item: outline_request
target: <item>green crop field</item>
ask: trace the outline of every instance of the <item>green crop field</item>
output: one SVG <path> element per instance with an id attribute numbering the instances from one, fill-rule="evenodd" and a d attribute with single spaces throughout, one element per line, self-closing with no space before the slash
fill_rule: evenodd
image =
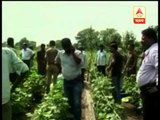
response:
<path id="1" fill-rule="evenodd" d="M 67 116 L 68 113 L 67 108 L 69 107 L 67 103 L 67 99 L 63 97 L 63 77 L 59 77 L 62 75 L 59 75 L 57 84 L 53 86 L 51 86 L 50 94 L 45 94 L 46 79 L 47 78 L 40 75 L 38 75 L 37 70 L 36 55 L 34 59 L 34 64 L 31 70 L 26 78 L 24 83 L 18 86 L 11 96 L 12 105 L 12 109 L 13 119 L 16 120 L 51 120 L 67 120 L 66 116 Z M 94 64 L 95 56 L 96 52 L 87 52 L 88 60 L 88 71 L 85 76 L 89 76 L 90 89 L 90 93 L 92 97 L 93 101 L 93 107 L 95 114 L 96 120 L 123 120 L 127 118 L 127 114 L 125 110 L 125 108 L 123 104 L 115 104 L 112 95 L 112 90 L 113 88 L 111 84 L 111 80 L 110 77 L 106 77 L 99 75 Z M 123 88 L 128 96 L 123 98 L 122 99 L 123 102 L 131 103 L 135 106 L 137 113 L 141 114 L 141 108 L 142 108 L 139 90 L 137 86 L 136 81 L 135 75 L 134 75 L 129 78 L 128 78 L 124 76 L 123 79 Z"/>

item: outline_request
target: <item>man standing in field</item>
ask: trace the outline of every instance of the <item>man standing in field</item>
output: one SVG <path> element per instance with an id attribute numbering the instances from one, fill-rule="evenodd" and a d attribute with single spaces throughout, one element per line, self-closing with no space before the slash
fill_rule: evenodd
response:
<path id="1" fill-rule="evenodd" d="M 158 48 L 157 37 L 156 33 L 153 29 L 149 28 L 142 31 L 142 38 L 141 43 L 145 50 L 145 55 L 141 65 L 137 74 L 137 78 L 138 86 L 140 87 L 142 100 L 143 110 L 143 120 L 160 120 L 160 81 L 158 78 Z"/>
<path id="2" fill-rule="evenodd" d="M 113 96 L 116 103 L 121 103 L 121 85 L 122 79 L 121 81 L 122 74 L 123 60 L 123 56 L 117 51 L 118 47 L 117 43 L 113 42 L 112 42 L 110 46 L 111 56 L 110 63 L 108 67 L 107 66 L 107 71 L 109 72 L 112 79 L 112 83 L 114 87 L 113 92 Z"/>
<path id="3" fill-rule="evenodd" d="M 75 49 L 72 45 L 72 44 L 69 38 L 63 38 L 61 42 L 62 47 L 64 50 L 65 51 L 60 51 L 57 56 L 56 59 L 57 64 L 60 64 L 62 69 L 62 73 L 64 78 L 64 94 L 68 99 L 68 100 L 70 107 L 69 112 L 73 115 L 73 119 L 71 120 L 81 120 L 81 104 L 82 86 L 82 78 L 81 71 L 82 65 L 81 67 L 82 61 L 80 55 L 81 54 L 80 51 L 76 50 Z"/>
<path id="4" fill-rule="evenodd" d="M 57 65 L 55 63 L 55 58 L 57 55 L 58 51 L 55 46 L 55 41 L 53 40 L 51 40 L 49 44 L 49 48 L 47 49 L 45 59 L 46 57 L 47 65 L 47 93 L 49 93 L 51 81 L 52 82 L 55 84 L 57 79 L 57 77 L 59 73 L 59 69 Z"/>
<path id="5" fill-rule="evenodd" d="M 22 83 L 22 79 L 23 80 L 26 73 L 29 69 L 26 64 L 22 62 L 12 50 L 6 47 L 2 47 L 2 120 L 11 120 L 12 116 L 11 118 L 11 108 L 10 97 L 11 90 L 14 90 L 21 81 Z M 21 76 L 19 77 L 18 77 L 12 87 L 9 85 L 11 85 L 9 79 L 9 75 L 11 71 L 12 68 L 12 72 L 16 72 Z"/>
<path id="6" fill-rule="evenodd" d="M 7 47 L 12 50 L 17 54 L 17 52 L 14 46 L 14 39 L 11 37 L 10 36 L 7 40 Z M 14 68 L 11 68 L 10 75 L 10 80 L 12 83 L 13 84 L 16 80 L 18 76 L 19 75 L 15 72 L 13 71 L 15 70 L 11 70 Z"/>
<path id="7" fill-rule="evenodd" d="M 137 60 L 136 52 L 135 52 L 134 48 L 134 44 L 129 44 L 128 47 L 129 53 L 127 59 L 128 57 L 128 59 L 125 66 L 124 71 L 126 71 L 128 77 L 132 75 L 132 74 L 136 74 Z"/>
<path id="8" fill-rule="evenodd" d="M 96 64 L 98 71 L 99 72 L 103 74 L 104 75 L 106 75 L 106 71 L 107 61 L 107 54 L 105 50 L 104 51 L 104 46 L 102 45 L 100 45 L 100 49 L 97 51 L 96 58 Z"/>
<path id="9" fill-rule="evenodd" d="M 22 61 L 27 64 L 27 65 L 30 69 L 31 65 L 30 63 L 32 62 L 30 62 L 31 60 L 34 56 L 34 52 L 29 48 L 28 47 L 27 43 L 24 43 L 23 45 L 23 49 L 21 51 Z"/>
<path id="10" fill-rule="evenodd" d="M 46 51 L 45 48 L 45 44 L 41 44 L 41 48 L 37 53 L 37 60 L 38 70 L 38 74 L 43 75 L 47 74 L 46 73 L 46 62 L 45 55 Z"/>

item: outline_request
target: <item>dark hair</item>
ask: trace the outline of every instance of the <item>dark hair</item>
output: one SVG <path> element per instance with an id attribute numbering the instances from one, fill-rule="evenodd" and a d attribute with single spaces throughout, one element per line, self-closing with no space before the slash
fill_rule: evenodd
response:
<path id="1" fill-rule="evenodd" d="M 14 39 L 11 37 L 10 36 L 7 40 L 7 44 L 11 46 L 12 47 L 14 47 Z"/>
<path id="2" fill-rule="evenodd" d="M 111 43 L 110 47 L 114 48 L 116 51 L 118 48 L 118 46 L 116 42 L 111 42 Z"/>
<path id="3" fill-rule="evenodd" d="M 41 47 L 45 47 L 45 44 L 41 44 Z"/>
<path id="4" fill-rule="evenodd" d="M 144 29 L 142 32 L 142 34 L 148 37 L 149 38 L 151 38 L 155 41 L 157 41 L 157 37 L 156 32 L 153 28 L 146 28 L 148 29 Z"/>
<path id="5" fill-rule="evenodd" d="M 68 47 L 71 46 L 71 42 L 69 38 L 63 38 L 61 42 L 62 46 L 64 47 L 64 46 Z"/>
<path id="6" fill-rule="evenodd" d="M 55 46 L 55 41 L 53 40 L 51 40 L 49 44 L 51 45 L 49 46 Z"/>

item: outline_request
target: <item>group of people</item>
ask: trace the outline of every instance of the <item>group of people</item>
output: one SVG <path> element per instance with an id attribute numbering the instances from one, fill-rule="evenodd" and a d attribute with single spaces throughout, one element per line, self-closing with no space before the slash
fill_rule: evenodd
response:
<path id="1" fill-rule="evenodd" d="M 150 120 L 154 119 L 155 120 L 159 120 L 160 118 L 160 81 L 158 78 L 158 42 L 157 35 L 154 29 L 150 28 L 148 28 L 144 30 L 143 29 L 142 34 L 141 43 L 143 48 L 142 51 L 144 54 L 142 58 L 141 64 L 137 72 L 137 59 L 138 57 L 135 50 L 134 49 L 134 44 L 129 44 L 128 49 L 128 53 L 127 60 L 125 60 L 125 56 L 124 56 L 118 51 L 118 47 L 116 43 L 114 42 L 111 43 L 110 48 L 111 55 L 109 60 L 109 64 L 107 67 L 106 60 L 107 62 L 106 51 L 102 48 L 104 47 L 100 46 L 100 50 L 97 53 L 97 60 L 98 62 L 96 63 L 98 71 L 102 73 L 103 75 L 107 75 L 105 69 L 107 69 L 108 75 L 112 78 L 112 82 L 114 86 L 113 96 L 116 103 L 121 103 L 121 94 L 120 94 L 122 82 L 122 75 L 125 74 L 128 76 L 135 74 L 136 76 L 136 80 L 141 92 L 141 96 L 143 108 L 143 120 Z"/>
<path id="2" fill-rule="evenodd" d="M 124 55 L 118 49 L 118 44 L 115 42 L 111 42 L 110 47 L 109 49 L 111 54 L 109 58 L 109 56 L 107 56 L 106 50 L 105 50 L 103 45 L 100 45 L 100 47 L 98 51 L 97 52 L 96 56 L 96 60 L 95 64 L 97 68 L 98 72 L 105 76 L 107 75 L 112 78 L 112 83 L 114 87 L 113 96 L 115 100 L 116 103 L 121 103 L 121 91 L 122 79 L 122 75 L 124 75 L 124 74 L 129 77 L 130 76 L 134 74 L 136 74 L 137 69 L 137 57 L 136 53 L 134 49 L 134 44 L 132 44 L 132 43 L 128 45 L 128 51 L 127 60 L 124 59 L 126 59 Z"/>
<path id="3" fill-rule="evenodd" d="M 80 50 L 76 50 L 73 46 L 70 39 L 68 38 L 64 38 L 61 42 L 62 48 L 65 50 L 59 50 L 56 48 L 55 41 L 51 40 L 49 44 L 49 49 L 48 47 L 45 51 L 45 46 L 43 43 L 41 46 L 41 51 L 40 49 L 37 53 L 38 73 L 42 75 L 45 75 L 46 73 L 47 79 L 47 94 L 49 91 L 51 82 L 54 82 L 52 83 L 56 84 L 57 76 L 60 74 L 58 73 L 62 73 L 64 78 L 64 95 L 68 98 L 68 102 L 70 106 L 69 110 L 71 114 L 70 115 L 69 117 L 73 118 L 75 120 L 81 120 L 81 98 L 82 90 L 84 83 L 84 76 L 87 65 L 87 60 L 86 55 L 82 46 L 78 48 Z"/>
<path id="4" fill-rule="evenodd" d="M 144 120 L 160 119 L 159 113 L 160 111 L 160 93 L 159 88 L 160 84 L 158 78 L 158 46 L 156 33 L 152 28 L 148 28 L 142 31 L 142 38 L 141 42 L 145 51 L 145 56 L 137 73 L 137 58 L 136 53 L 134 49 L 134 44 L 130 44 L 128 47 L 129 54 L 128 52 L 127 60 L 125 62 L 124 56 L 119 52 L 118 48 L 118 44 L 115 42 L 111 42 L 110 47 L 110 51 L 111 55 L 109 60 L 103 45 L 100 45 L 100 49 L 97 51 L 95 64 L 97 67 L 98 72 L 103 74 L 104 76 L 109 75 L 112 79 L 112 84 L 114 85 L 114 89 L 113 96 L 116 103 L 121 103 L 121 93 L 120 95 L 121 88 L 122 74 L 125 73 L 129 76 L 133 74 L 137 74 L 137 83 L 140 88 L 141 92 L 143 107 L 143 118 Z M 47 87 L 46 91 L 49 92 L 51 82 L 56 83 L 57 77 L 61 72 L 64 78 L 63 82 L 64 94 L 68 99 L 68 102 L 70 106 L 69 111 L 71 113 L 70 120 L 81 120 L 81 97 L 84 84 L 85 74 L 87 67 L 87 57 L 82 46 L 77 49 L 73 46 L 69 38 L 65 38 L 61 40 L 61 43 L 63 50 L 59 50 L 56 48 L 55 41 L 51 40 L 49 44 L 49 48 L 46 49 L 45 44 L 41 44 L 41 49 L 37 53 L 37 57 L 38 73 L 47 76 Z M 10 102 L 10 74 L 15 72 L 20 76 L 16 80 L 11 88 L 13 91 L 19 83 L 25 76 L 30 67 L 30 63 L 29 60 L 33 59 L 35 53 L 24 44 L 22 51 L 22 60 L 19 59 L 16 54 L 13 45 L 9 47 L 3 47 L 2 50 L 2 104 L 3 120 L 11 120 Z"/>

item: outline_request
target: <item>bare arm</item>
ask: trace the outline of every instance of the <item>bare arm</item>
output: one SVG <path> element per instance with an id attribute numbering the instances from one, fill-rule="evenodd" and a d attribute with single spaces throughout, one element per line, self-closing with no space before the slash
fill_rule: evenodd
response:
<path id="1" fill-rule="evenodd" d="M 74 53 L 72 53 L 74 59 L 77 64 L 80 64 L 81 62 L 81 58 L 80 58 Z"/>
<path id="2" fill-rule="evenodd" d="M 114 54 L 111 58 L 111 63 L 110 61 L 108 68 L 107 66 L 107 70 L 110 70 L 113 66 L 115 63 L 115 57 Z"/>

